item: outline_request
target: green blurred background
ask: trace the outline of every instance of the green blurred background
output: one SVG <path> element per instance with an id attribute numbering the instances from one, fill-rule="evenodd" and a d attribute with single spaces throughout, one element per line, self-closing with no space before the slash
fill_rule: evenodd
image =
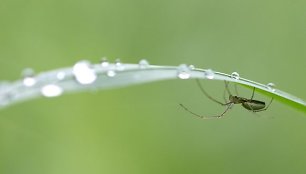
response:
<path id="1" fill-rule="evenodd" d="M 304 114 L 276 101 L 271 106 L 269 111 L 253 114 L 236 105 L 223 120 L 200 120 L 185 112 L 178 104 L 183 103 L 195 112 L 207 115 L 214 115 L 222 112 L 224 108 L 212 102 L 202 95 L 193 80 L 172 80 L 116 89 L 66 95 L 52 99 L 39 99 L 17 105 L 0 111 L 0 174 L 72 174 L 87 173 L 91 174 L 106 173 L 111 174 L 176 173 L 250 173 L 306 173 L 306 118 Z M 17 80 L 23 68 L 30 67 L 39 72 L 57 68 L 71 66 L 78 60 L 85 59 L 98 62 L 103 55 L 113 61 L 119 56 L 123 62 L 136 63 L 142 58 L 146 58 L 151 64 L 164 65 L 194 64 L 196 67 L 209 68 L 228 73 L 236 71 L 242 76 L 263 83 L 274 82 L 279 88 L 306 100 L 305 84 L 306 42 L 306 1 L 302 0 L 231 0 L 171 0 L 167 1 L 119 0 L 55 0 L 51 1 L 37 0 L 1 0 L 0 7 L 0 80 Z M 223 82 L 203 81 L 205 88 L 213 96 L 221 99 L 224 87 Z M 247 97 L 251 94 L 250 90 L 238 88 L 241 95 Z M 256 93 L 256 98 L 266 101 L 270 99 Z"/>

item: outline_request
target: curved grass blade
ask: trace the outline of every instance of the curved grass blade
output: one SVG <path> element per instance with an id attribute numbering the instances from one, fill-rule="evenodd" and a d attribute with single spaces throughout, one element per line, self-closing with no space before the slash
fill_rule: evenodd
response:
<path id="1" fill-rule="evenodd" d="M 246 79 L 241 77 L 237 74 L 229 74 L 213 71 L 209 69 L 201 69 L 188 66 L 184 64 L 179 66 L 165 66 L 149 65 L 146 60 L 142 60 L 137 64 L 124 64 L 119 62 L 111 63 L 104 61 L 99 64 L 91 64 L 87 61 L 81 61 L 77 63 L 72 67 L 64 68 L 40 73 L 40 74 L 28 76 L 20 80 L 13 82 L 4 82 L 0 83 L 0 109 L 5 108 L 19 102 L 30 100 L 39 97 L 51 97 L 60 96 L 61 94 L 91 90 L 115 88 L 139 84 L 157 81 L 175 79 L 190 79 L 194 78 L 210 80 L 223 80 L 233 82 L 251 88 L 255 87 L 260 92 L 265 95 L 274 97 L 277 100 L 283 103 L 306 113 L 306 102 L 299 98 L 275 88 Z"/>

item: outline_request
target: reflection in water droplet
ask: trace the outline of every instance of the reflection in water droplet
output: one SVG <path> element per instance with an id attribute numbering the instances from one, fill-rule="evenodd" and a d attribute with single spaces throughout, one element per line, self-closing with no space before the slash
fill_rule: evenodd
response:
<path id="1" fill-rule="evenodd" d="M 29 68 L 25 68 L 27 69 L 24 69 L 22 73 L 23 77 L 23 84 L 28 87 L 34 86 L 36 83 L 36 79 L 34 77 L 34 73 L 33 69 Z"/>
<path id="2" fill-rule="evenodd" d="M 28 87 L 34 86 L 36 83 L 36 79 L 32 77 L 25 77 L 23 80 L 23 84 Z"/>
<path id="3" fill-rule="evenodd" d="M 183 64 L 179 66 L 178 69 L 177 76 L 181 79 L 189 79 L 190 77 L 191 76 L 189 67 L 185 64 Z"/>
<path id="4" fill-rule="evenodd" d="M 97 78 L 97 76 L 94 70 L 90 67 L 90 63 L 87 61 L 81 61 L 77 63 L 76 63 L 73 68 L 73 74 L 74 74 L 77 81 L 78 82 L 81 84 L 90 84 L 94 82 Z"/>
<path id="5" fill-rule="evenodd" d="M 124 66 L 121 62 L 119 58 L 115 60 L 115 64 L 116 70 L 120 71 L 124 70 L 125 67 Z"/>
<path id="6" fill-rule="evenodd" d="M 54 97 L 59 96 L 63 93 L 63 89 L 59 86 L 53 84 L 49 84 L 49 85 L 44 86 L 41 88 L 41 92 L 43 96 L 48 97 Z"/>
<path id="7" fill-rule="evenodd" d="M 109 66 L 109 63 L 106 57 L 103 57 L 100 62 L 100 64 L 102 67 L 106 67 Z"/>
<path id="8" fill-rule="evenodd" d="M 148 67 L 149 66 L 149 62 L 145 59 L 143 59 L 139 61 L 139 67 L 142 69 L 144 69 Z"/>
<path id="9" fill-rule="evenodd" d="M 234 80 L 239 80 L 240 76 L 239 73 L 235 72 L 234 72 L 231 74 L 231 78 L 236 79 Z"/>
<path id="10" fill-rule="evenodd" d="M 215 74 L 213 70 L 209 69 L 205 70 L 204 74 L 207 79 L 214 79 Z"/>
<path id="11" fill-rule="evenodd" d="M 58 72 L 56 76 L 58 80 L 63 80 L 64 79 L 66 75 L 65 72 Z"/>
<path id="12" fill-rule="evenodd" d="M 107 76 L 112 77 L 113 77 L 117 74 L 116 73 L 114 70 L 111 70 L 107 71 Z"/>
<path id="13" fill-rule="evenodd" d="M 275 91 L 274 87 L 275 89 L 275 84 L 270 82 L 270 83 L 267 84 L 267 88 L 271 91 L 274 92 Z"/>

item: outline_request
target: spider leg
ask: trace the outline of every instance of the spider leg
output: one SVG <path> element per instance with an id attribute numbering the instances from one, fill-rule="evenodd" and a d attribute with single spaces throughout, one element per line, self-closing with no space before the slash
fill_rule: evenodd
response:
<path id="1" fill-rule="evenodd" d="M 223 96 L 223 98 L 226 104 L 228 102 L 226 98 L 226 93 L 227 93 L 226 89 L 224 89 Z"/>
<path id="2" fill-rule="evenodd" d="M 200 82 L 197 78 L 196 80 L 197 84 L 201 91 L 206 97 L 219 104 L 223 106 L 227 105 L 227 103 L 223 103 L 212 97 L 205 91 Z"/>
<path id="3" fill-rule="evenodd" d="M 233 104 L 232 102 L 228 102 L 230 103 L 226 103 L 227 107 L 224 112 L 223 111 L 220 115 L 214 116 L 205 116 L 197 114 L 193 112 L 186 107 L 182 104 L 180 104 L 181 107 L 191 114 L 202 119 L 211 119 L 220 118 L 224 116 L 226 112 L 230 109 Z"/>
<path id="4" fill-rule="evenodd" d="M 252 100 L 254 96 L 255 90 L 255 86 L 253 89 L 252 95 L 250 100 Z"/>

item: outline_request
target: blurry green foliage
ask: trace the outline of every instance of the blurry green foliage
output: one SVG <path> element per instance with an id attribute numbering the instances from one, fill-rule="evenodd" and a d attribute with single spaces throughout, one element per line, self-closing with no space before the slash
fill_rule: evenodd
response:
<path id="1" fill-rule="evenodd" d="M 126 88 L 88 93 L 69 95 L 49 100 L 41 99 L 17 105 L 2 111 L 0 115 L 0 173 L 20 174 L 119 173 L 250 173 L 305 173 L 306 148 L 305 127 L 306 118 L 302 113 L 276 102 L 265 112 L 253 114 L 236 105 L 223 120 L 200 120 L 190 116 L 177 105 L 182 102 L 198 112 L 209 115 L 220 113 L 225 109 L 203 97 L 193 81 L 167 81 Z M 141 58 L 146 58 L 153 64 L 177 65 L 181 63 L 193 64 L 199 67 L 210 68 L 225 72 L 237 71 L 242 76 L 264 83 L 273 82 L 281 89 L 305 99 L 305 80 L 306 34 L 305 9 L 306 1 L 265 0 L 253 1 L 172 0 L 167 1 L 115 0 L 96 0 L 82 1 L 56 0 L 52 1 L 34 0 L 2 0 L 0 7 L 0 76 L 2 80 L 18 79 L 23 68 L 31 67 L 38 71 L 42 71 L 71 65 L 78 60 L 86 58 L 97 62 L 101 56 L 107 56 L 113 60 L 119 56 L 123 62 L 137 62 Z M 213 96 L 222 98 L 224 83 L 213 82 L 204 85 Z M 252 91 L 241 88 L 239 92 L 243 96 L 250 96 Z M 255 97 L 264 100 L 270 100 L 256 93 Z"/>

